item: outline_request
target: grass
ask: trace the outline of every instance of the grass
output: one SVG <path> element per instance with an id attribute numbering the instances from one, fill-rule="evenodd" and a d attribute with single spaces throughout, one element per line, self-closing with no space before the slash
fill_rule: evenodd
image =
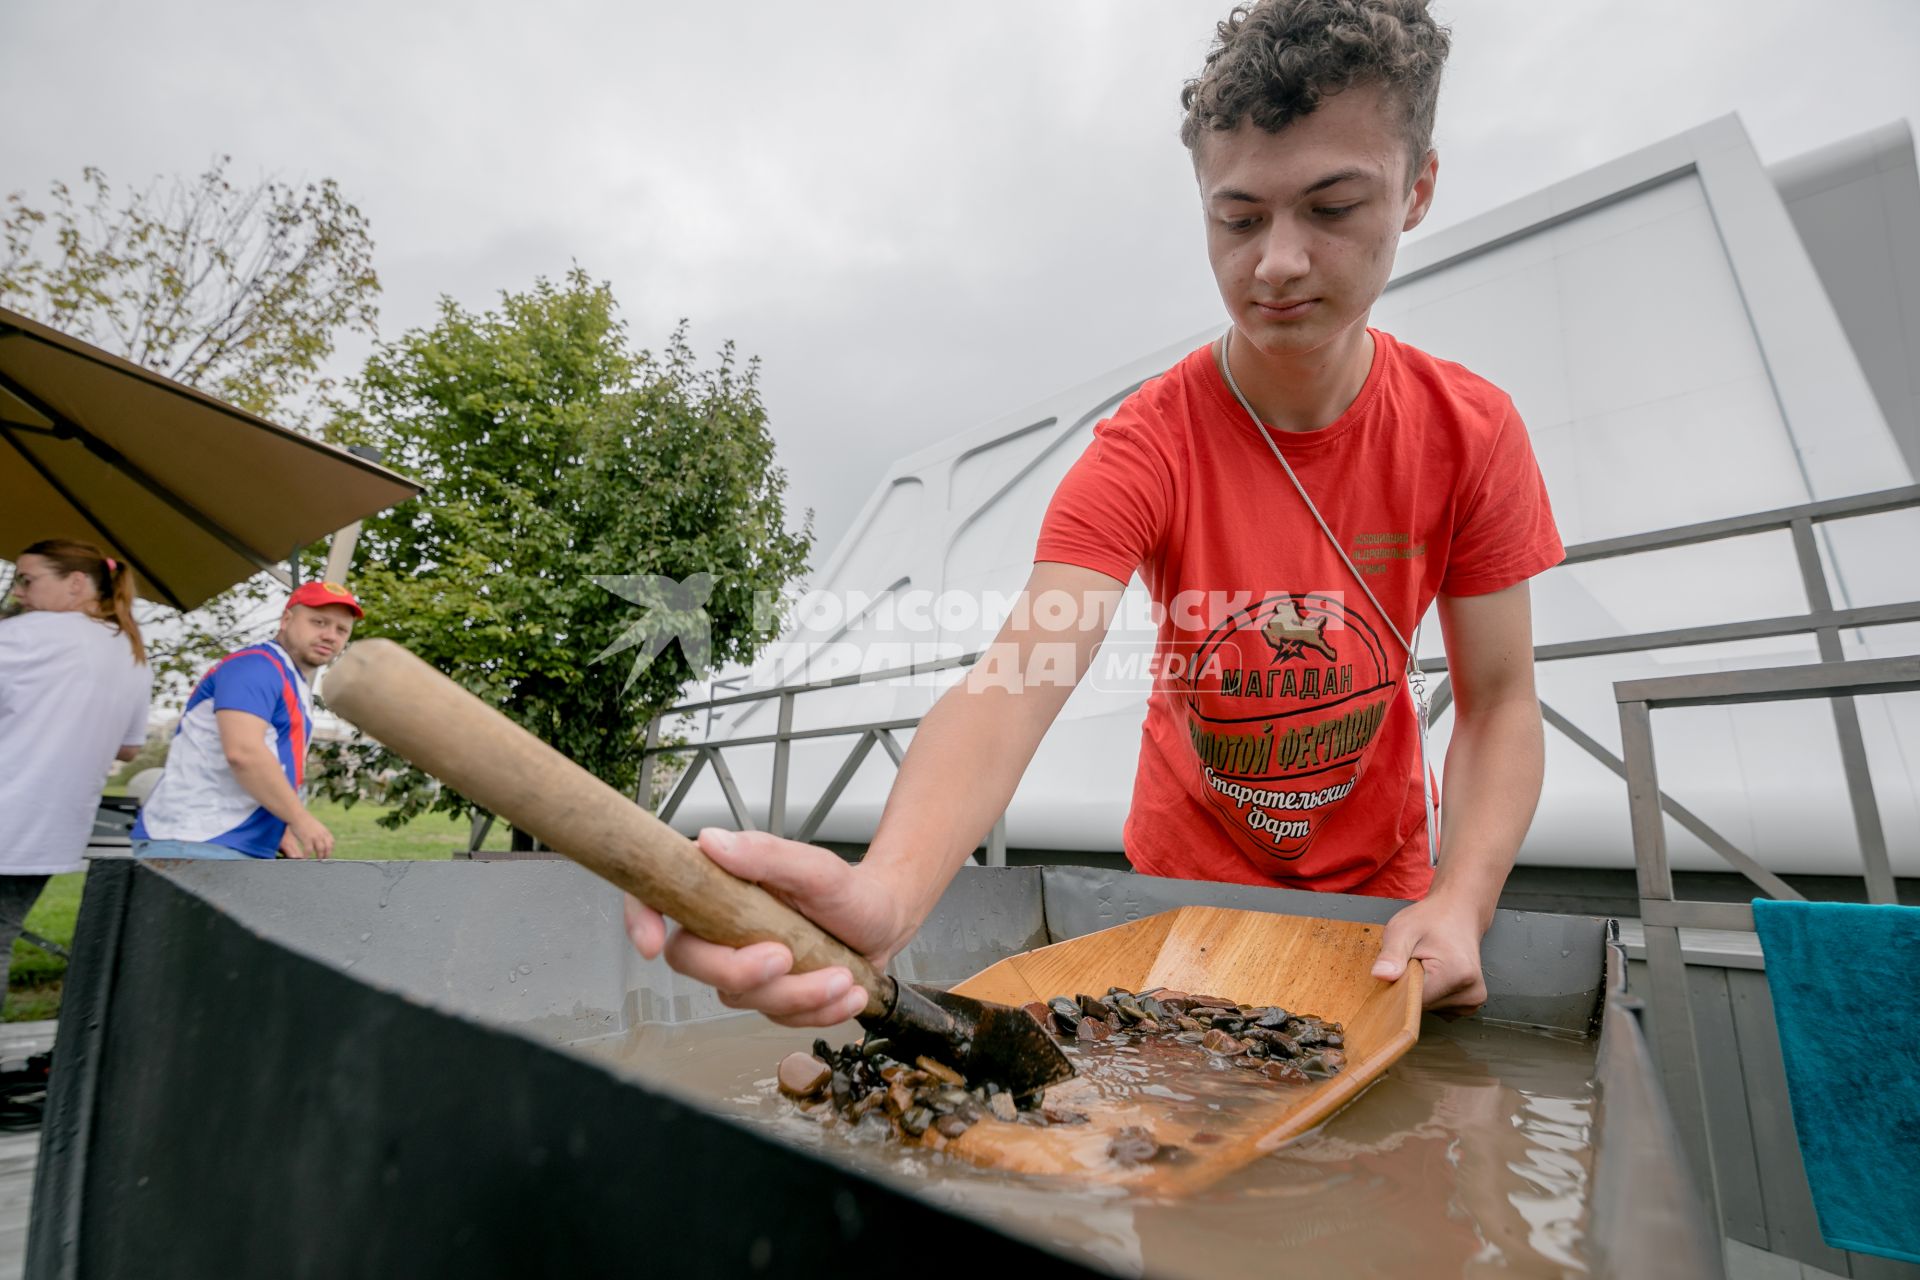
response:
<path id="1" fill-rule="evenodd" d="M 394 831 L 378 826 L 378 819 L 389 811 L 385 807 L 363 801 L 349 809 L 333 803 L 316 803 L 312 811 L 334 834 L 336 841 L 335 857 L 368 860 L 421 860 L 450 858 L 455 849 L 465 849 L 468 838 L 468 822 L 443 815 L 425 815 Z M 509 848 L 505 824 L 495 823 L 482 847 L 493 851 Z"/>
<path id="2" fill-rule="evenodd" d="M 3 1014 L 4 1021 L 29 1021 L 57 1018 L 67 961 L 22 941 L 15 941 Z M 71 944 L 81 898 L 84 872 L 53 876 L 27 918 L 25 929 L 65 946 Z"/>
<path id="3" fill-rule="evenodd" d="M 312 811 L 335 834 L 335 857 L 371 860 L 417 860 L 450 859 L 454 850 L 467 845 L 467 822 L 439 815 L 426 815 L 395 831 L 377 825 L 386 808 L 363 802 L 349 809 L 333 803 L 317 803 Z M 14 943 L 2 1021 L 21 1021 L 57 1018 L 67 962 L 22 940 Z M 63 946 L 71 945 L 82 895 L 84 872 L 52 877 L 26 921 L 26 929 Z M 496 823 L 483 847 L 502 851 L 509 846 L 505 826 Z"/>

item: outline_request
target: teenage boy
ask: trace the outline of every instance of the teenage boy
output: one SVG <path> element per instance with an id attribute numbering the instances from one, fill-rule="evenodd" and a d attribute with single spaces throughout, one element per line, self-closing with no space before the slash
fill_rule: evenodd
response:
<path id="1" fill-rule="evenodd" d="M 1058 488 L 1045 518 L 1023 604 L 980 661 L 923 719 L 863 862 L 849 866 L 830 852 L 756 833 L 701 832 L 700 846 L 722 867 L 770 888 L 880 965 L 904 945 L 1003 808 L 1073 681 L 1034 677 L 1070 658 L 1074 679 L 1086 671 L 1126 583 L 1137 570 L 1160 607 L 1159 650 L 1169 658 L 1151 693 L 1124 848 L 1143 873 L 1415 899 L 1389 922 L 1374 975 L 1388 981 L 1419 960 L 1429 1007 L 1473 1009 L 1485 1001 L 1478 947 L 1539 796 L 1544 748 L 1532 673 L 1529 580 L 1563 557 L 1527 432 L 1506 395 L 1488 382 L 1366 326 L 1403 234 L 1424 219 L 1435 191 L 1433 117 L 1448 38 L 1419 0 L 1266 0 L 1233 10 L 1183 104 L 1211 263 L 1232 326 L 1123 402 Z M 794 1025 L 829 1025 L 852 1015 L 865 1000 L 843 968 L 794 975 L 784 946 L 721 947 L 690 935 L 630 901 L 627 927 L 637 947 L 716 987 L 725 1001 Z M 1408 671 L 1415 626 L 1437 598 L 1456 718 L 1445 765 L 1445 822 L 1436 865 L 1430 863 L 1424 765 Z"/>
<path id="2" fill-rule="evenodd" d="M 230 653 L 203 676 L 191 695 L 170 747 L 163 776 L 143 807 L 131 836 L 138 856 L 226 859 L 329 858 L 334 842 L 332 834 L 304 805 L 300 796 L 312 718 L 311 680 L 345 648 L 363 609 L 349 591 L 334 583 L 308 582 L 293 592 L 273 640 Z"/>

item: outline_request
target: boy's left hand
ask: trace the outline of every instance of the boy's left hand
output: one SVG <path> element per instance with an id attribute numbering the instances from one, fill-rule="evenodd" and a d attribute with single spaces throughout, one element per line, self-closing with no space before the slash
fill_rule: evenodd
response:
<path id="1" fill-rule="evenodd" d="M 1423 1003 L 1426 1009 L 1464 1014 L 1475 1012 L 1487 1001 L 1487 991 L 1480 964 L 1480 943 L 1484 930 L 1480 911 L 1471 904 L 1440 897 L 1431 897 L 1402 909 L 1386 925 L 1379 958 L 1371 971 L 1374 977 L 1387 982 L 1398 980 L 1411 960 L 1424 965 Z"/>

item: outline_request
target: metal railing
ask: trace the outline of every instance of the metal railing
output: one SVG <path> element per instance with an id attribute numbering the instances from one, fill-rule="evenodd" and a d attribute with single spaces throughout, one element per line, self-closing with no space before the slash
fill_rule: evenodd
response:
<path id="1" fill-rule="evenodd" d="M 749 812 L 732 773 L 721 754 L 721 749 L 773 744 L 774 752 L 767 830 L 778 837 L 787 835 L 787 783 L 792 743 L 799 740 L 856 736 L 856 741 L 825 790 L 792 835 L 797 840 L 810 841 L 876 744 L 881 746 L 897 770 L 906 754 L 894 731 L 918 726 L 919 716 L 803 730 L 793 729 L 794 703 L 800 694 L 930 674 L 972 665 L 983 651 L 976 651 L 877 672 L 853 674 L 674 706 L 650 721 L 645 739 L 636 801 L 643 807 L 652 808 L 652 759 L 668 753 L 691 752 L 694 757 L 657 813 L 662 821 L 670 820 L 704 768 L 712 768 L 730 812 L 740 830 L 754 830 Z M 661 744 L 661 724 L 680 716 L 762 701 L 778 697 L 776 729 L 774 733 L 698 743 Z M 1000 814 L 987 837 L 985 865 L 1006 865 L 1005 813 Z"/>
<path id="2" fill-rule="evenodd" d="M 1676 899 L 1669 862 L 1651 726 L 1653 709 L 1826 698 L 1851 712 L 1855 696 L 1920 691 L 1920 657 L 1906 656 L 1625 681 L 1614 685 L 1622 734 L 1652 1015 L 1660 1036 L 1660 1071 L 1682 1139 L 1719 1215 L 1722 1209 L 1711 1144 L 1690 989 L 1680 935 L 1681 928 L 1752 932 L 1755 924 L 1750 904 Z M 1857 768 L 1843 753 L 1871 903 L 1897 902 L 1869 774 L 1862 754 Z M 1802 894 L 1737 850 L 1727 861 L 1773 899 L 1805 901 Z"/>
<path id="3" fill-rule="evenodd" d="M 1805 634 L 1815 635 L 1821 665 L 1843 662 L 1842 630 L 1920 621 L 1920 600 L 1836 610 L 1814 532 L 1819 525 L 1920 507 L 1920 484 L 1576 545 L 1568 550 L 1565 566 L 1787 530 L 1809 608 L 1803 613 L 1540 645 L 1533 650 L 1536 663 Z M 1837 699 L 1833 711 L 1849 793 L 1862 834 L 1870 901 L 1894 901 L 1894 884 L 1887 859 L 1884 833 L 1868 778 L 1865 749 L 1857 711 L 1850 699 Z M 1713 851 L 1771 892 L 1787 887 L 1731 841 L 1665 791 L 1657 793 L 1661 809 Z M 1622 779 L 1628 780 L 1626 762 L 1542 699 L 1542 720 Z M 1435 719 L 1450 705 L 1451 688 L 1444 679 L 1437 684 L 1430 704 Z M 1445 671 L 1445 660 L 1422 662 L 1426 671 Z"/>
<path id="4" fill-rule="evenodd" d="M 1815 635 L 1822 665 L 1843 661 L 1840 631 L 1920 620 L 1920 601 L 1836 610 L 1814 530 L 1830 522 L 1920 508 L 1920 484 L 1580 544 L 1569 548 L 1563 564 L 1571 565 L 1787 530 L 1809 607 L 1803 613 L 1539 645 L 1533 650 L 1536 663 L 1803 634 Z M 651 760 L 674 752 L 695 756 L 658 813 L 669 821 L 702 771 L 711 767 L 733 818 L 742 829 L 751 829 L 750 815 L 722 749 L 773 744 L 774 760 L 768 808 L 768 830 L 786 836 L 788 768 L 792 743 L 805 739 L 856 736 L 852 749 L 793 837 L 811 839 L 877 742 L 898 767 L 904 753 L 895 733 L 918 725 L 919 716 L 794 731 L 793 702 L 800 694 L 896 679 L 969 665 L 981 655 L 979 651 L 924 663 L 748 692 L 673 706 L 648 724 L 637 801 L 651 809 Z M 1865 751 L 1857 713 L 1849 699 L 1833 704 L 1855 815 L 1865 834 L 1869 888 L 1875 902 L 1891 900 L 1893 881 L 1887 863 L 1884 836 L 1866 779 Z M 678 717 L 777 698 L 780 704 L 774 733 L 674 745 L 660 742 L 662 722 Z M 1786 886 L 1677 799 L 1660 792 L 1660 808 L 1719 855 L 1769 888 Z M 1543 699 L 1542 720 L 1625 781 L 1626 762 Z M 1431 696 L 1431 714 L 1436 719 L 1452 705 L 1444 658 L 1422 661 L 1423 671 L 1443 673 Z M 1004 865 L 1004 813 L 987 841 L 989 865 Z"/>

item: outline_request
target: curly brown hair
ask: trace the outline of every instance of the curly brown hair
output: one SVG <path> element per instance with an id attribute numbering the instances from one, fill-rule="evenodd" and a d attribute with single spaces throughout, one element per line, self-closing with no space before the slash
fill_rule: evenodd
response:
<path id="1" fill-rule="evenodd" d="M 1442 70 L 1450 47 L 1449 31 L 1430 16 L 1426 0 L 1261 0 L 1237 6 L 1217 27 L 1215 43 L 1199 76 L 1184 85 L 1180 99 L 1186 113 L 1179 136 L 1191 151 L 1206 133 L 1232 131 L 1247 119 L 1271 134 L 1318 109 L 1325 97 L 1361 84 L 1380 85 L 1397 105 L 1409 151 L 1409 182 L 1430 147 Z"/>

